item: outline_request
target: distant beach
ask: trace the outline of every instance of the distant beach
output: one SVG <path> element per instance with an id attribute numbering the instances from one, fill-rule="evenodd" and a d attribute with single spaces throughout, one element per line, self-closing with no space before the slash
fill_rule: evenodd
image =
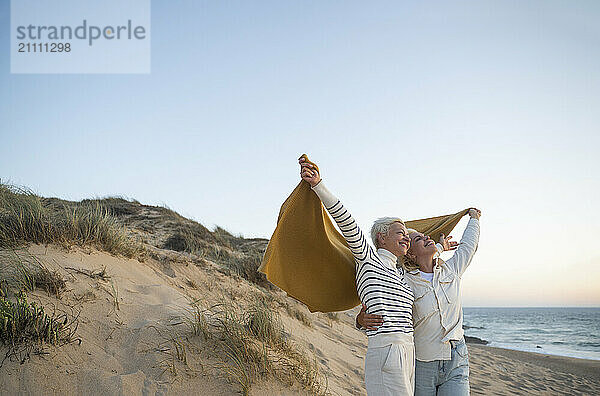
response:
<path id="1" fill-rule="evenodd" d="M 475 395 L 512 395 L 516 394 L 539 395 L 583 395 L 600 394 L 600 361 L 574 358 L 527 352 L 494 347 L 473 344 L 469 344 L 470 367 L 471 373 L 471 392 Z"/>

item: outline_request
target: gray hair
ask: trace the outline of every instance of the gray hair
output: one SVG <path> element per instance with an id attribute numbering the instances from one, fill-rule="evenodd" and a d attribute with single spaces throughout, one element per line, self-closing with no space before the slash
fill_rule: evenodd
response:
<path id="1" fill-rule="evenodd" d="M 376 248 L 378 248 L 377 234 L 381 233 L 383 234 L 387 234 L 392 223 L 400 223 L 404 226 L 404 222 L 400 218 L 394 217 L 383 217 L 376 219 L 371 228 L 371 238 L 373 243 Z"/>

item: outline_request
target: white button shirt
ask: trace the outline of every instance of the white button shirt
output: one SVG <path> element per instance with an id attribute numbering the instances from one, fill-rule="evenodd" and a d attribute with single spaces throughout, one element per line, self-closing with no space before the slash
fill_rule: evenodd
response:
<path id="1" fill-rule="evenodd" d="M 414 292 L 415 299 L 413 309 L 414 336 L 416 359 L 420 361 L 451 360 L 451 349 L 450 340 L 460 340 L 465 335 L 462 327 L 463 319 L 460 291 L 461 276 L 470 263 L 477 248 L 479 237 L 479 223 L 477 219 L 471 218 L 464 232 L 459 246 L 452 257 L 445 262 L 437 257 L 432 283 L 421 277 L 418 270 L 408 272 L 405 276 L 406 281 Z"/>

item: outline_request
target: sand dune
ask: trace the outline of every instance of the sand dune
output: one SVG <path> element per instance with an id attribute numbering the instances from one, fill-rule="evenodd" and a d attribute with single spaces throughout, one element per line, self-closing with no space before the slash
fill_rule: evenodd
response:
<path id="1" fill-rule="evenodd" d="M 67 289 L 59 300 L 40 291 L 30 296 L 49 306 L 80 313 L 77 335 L 83 341 L 57 348 L 47 347 L 48 355 L 34 356 L 23 364 L 16 361 L 6 361 L 0 371 L 0 393 L 5 394 L 92 394 L 155 395 L 178 394 L 227 395 L 240 393 L 240 386 L 225 374 L 219 359 L 203 348 L 202 342 L 191 336 L 186 322 L 190 299 L 221 296 L 242 301 L 255 298 L 258 287 L 238 277 L 227 276 L 209 265 L 200 266 L 184 254 L 166 251 L 162 260 L 149 259 L 144 262 L 117 257 L 91 249 L 74 249 L 68 252 L 58 247 L 33 245 L 28 250 L 67 278 Z M 600 362 L 556 357 L 470 345 L 473 394 L 600 394 Z M 342 313 L 330 318 L 322 314 L 309 314 L 305 308 L 276 290 L 273 295 L 286 300 L 296 309 L 306 314 L 312 323 L 310 327 L 282 310 L 283 324 L 289 336 L 300 349 L 317 360 L 329 393 L 337 395 L 364 395 L 363 376 L 363 359 L 366 348 L 366 336 L 352 328 L 355 310 Z M 283 383 L 275 378 L 267 378 L 253 384 L 250 395 L 284 395 L 309 394 L 298 384 Z M 72 268 L 90 271 L 105 268 L 110 280 L 93 279 Z M 184 346 L 184 358 L 178 357 L 176 343 Z"/>

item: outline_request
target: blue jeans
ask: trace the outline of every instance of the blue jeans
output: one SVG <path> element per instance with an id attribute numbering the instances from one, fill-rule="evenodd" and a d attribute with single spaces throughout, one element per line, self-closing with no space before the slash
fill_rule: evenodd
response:
<path id="1" fill-rule="evenodd" d="M 415 396 L 429 396 L 433 395 L 444 396 L 456 396 L 469 395 L 469 367 L 467 346 L 463 338 L 461 341 L 452 342 L 451 356 L 451 360 L 439 360 L 428 362 L 423 362 L 416 359 L 415 370 Z"/>

